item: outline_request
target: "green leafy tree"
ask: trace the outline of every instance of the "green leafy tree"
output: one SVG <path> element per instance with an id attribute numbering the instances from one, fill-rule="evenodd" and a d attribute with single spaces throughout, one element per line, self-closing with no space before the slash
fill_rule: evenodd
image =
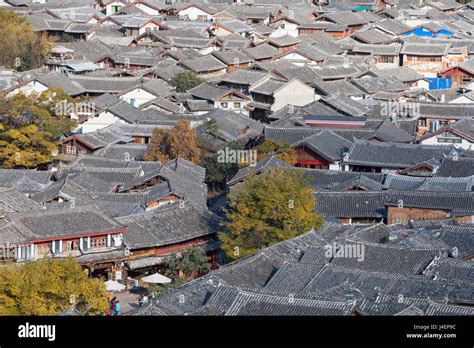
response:
<path id="1" fill-rule="evenodd" d="M 197 143 L 197 138 L 195 130 L 191 128 L 189 122 L 181 119 L 171 130 L 166 129 L 156 128 L 153 130 L 151 140 L 148 151 L 144 157 L 146 161 L 156 161 L 167 162 L 179 156 L 194 163 L 198 163 L 200 160 L 200 149 Z"/>
<path id="2" fill-rule="evenodd" d="M 230 209 L 226 213 L 227 220 L 224 225 L 226 231 L 218 234 L 222 244 L 222 248 L 231 261 L 254 253 L 260 249 L 281 241 L 289 239 L 306 232 L 313 228 L 317 230 L 324 222 L 320 215 L 315 213 L 316 198 L 313 194 L 314 189 L 305 182 L 303 172 L 286 169 L 277 169 L 249 177 L 228 196 Z"/>
<path id="3" fill-rule="evenodd" d="M 86 311 L 93 316 L 108 309 L 105 285 L 100 280 L 88 278 L 77 261 L 72 258 L 66 259 L 44 259 L 19 265 L 13 264 L 0 266 L 0 315 L 55 315 L 69 308 L 73 302 L 79 310 Z"/>
<path id="4" fill-rule="evenodd" d="M 52 47 L 52 42 L 48 40 L 47 36 L 36 33 L 26 18 L 8 10 L 0 8 L 0 64 L 9 68 L 13 68 L 22 71 L 42 67 L 45 59 Z"/>
<path id="5" fill-rule="evenodd" d="M 219 156 L 218 153 L 210 153 L 205 156 L 202 164 L 206 169 L 206 181 L 211 187 L 214 191 L 217 188 L 225 188 L 227 181 L 231 179 L 237 172 L 239 168 L 239 163 L 235 163 L 221 162 L 218 160 Z M 243 150 L 242 144 L 235 142 L 231 142 L 221 146 L 218 150 L 224 150 L 226 146 L 231 150 Z"/>
<path id="6" fill-rule="evenodd" d="M 37 115 L 42 120 L 40 121 L 44 126 L 44 130 L 52 134 L 53 138 L 58 138 L 63 135 L 70 132 L 77 124 L 76 120 L 72 120 L 70 112 L 71 110 L 75 111 L 77 105 L 80 105 L 80 101 L 72 99 L 64 90 L 53 87 L 42 93 L 37 99 L 36 104 L 40 110 Z"/>
<path id="7" fill-rule="evenodd" d="M 51 88 L 39 95 L 34 94 L 27 96 L 23 93 L 19 93 L 11 97 L 6 97 L 5 94 L 0 94 L 0 116 L 3 124 L 7 126 L 18 127 L 34 124 L 41 130 L 50 133 L 52 138 L 57 138 L 69 132 L 76 126 L 77 122 L 71 119 L 69 109 L 75 109 L 76 101 L 59 88 Z"/>
<path id="8" fill-rule="evenodd" d="M 264 142 L 256 147 L 258 162 L 266 158 L 271 155 L 275 155 L 275 157 L 286 162 L 291 165 L 295 165 L 297 158 L 295 149 L 290 148 L 288 144 L 286 144 L 270 139 L 266 139 Z"/>
<path id="9" fill-rule="evenodd" d="M 176 91 L 181 93 L 186 92 L 190 89 L 199 85 L 204 82 L 204 80 L 191 71 L 185 71 L 175 75 L 170 82 L 172 86 L 176 86 Z"/>
<path id="10" fill-rule="evenodd" d="M 176 288 L 198 276 L 202 275 L 210 271 L 211 265 L 210 260 L 202 249 L 197 248 L 193 248 L 183 251 L 174 253 L 169 257 L 165 263 L 166 270 L 165 275 L 173 280 L 171 283 L 158 285 L 150 285 L 149 291 L 154 294 L 158 298 L 172 289 Z"/>
<path id="11" fill-rule="evenodd" d="M 209 258 L 202 249 L 197 248 L 193 248 L 172 254 L 167 260 L 165 264 L 167 270 L 165 274 L 174 281 L 183 282 L 189 281 L 197 276 L 199 276 L 209 272 L 211 266 Z"/>

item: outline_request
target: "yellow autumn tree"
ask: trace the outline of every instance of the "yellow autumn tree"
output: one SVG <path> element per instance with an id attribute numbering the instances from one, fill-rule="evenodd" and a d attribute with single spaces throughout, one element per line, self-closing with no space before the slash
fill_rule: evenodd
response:
<path id="1" fill-rule="evenodd" d="M 87 310 L 89 315 L 95 315 L 107 310 L 108 306 L 106 294 L 105 284 L 97 279 L 92 279 L 87 276 L 78 262 L 72 258 L 65 259 L 47 259 L 21 264 L 13 264 L 0 266 L 0 315 L 55 315 L 69 308 L 73 302 L 79 310 Z"/>
<path id="2" fill-rule="evenodd" d="M 307 232 L 312 228 L 318 230 L 324 222 L 323 218 L 315 212 L 316 199 L 313 193 L 314 189 L 307 183 L 301 171 L 280 168 L 247 178 L 244 182 L 233 190 L 228 196 L 230 209 L 226 213 L 225 232 L 218 234 L 223 249 L 230 260 L 234 260 L 254 253 L 260 249 Z"/>
<path id="3" fill-rule="evenodd" d="M 189 122 L 185 120 L 179 120 L 172 129 L 168 130 L 167 129 L 155 128 L 153 131 L 148 151 L 145 157 L 145 161 L 154 161 L 167 162 L 177 157 L 181 157 L 194 163 L 199 163 L 201 151 L 197 143 L 197 138 L 195 130 L 191 128 Z"/>
<path id="4" fill-rule="evenodd" d="M 0 65 L 22 71 L 38 68 L 42 66 L 46 57 L 52 48 L 52 42 L 44 35 L 36 33 L 26 18 L 8 10 L 0 8 Z"/>
<path id="5" fill-rule="evenodd" d="M 39 130 L 37 126 L 32 124 L 27 126 L 22 126 L 17 128 L 7 127 L 0 123 L 0 166 L 4 168 L 31 168 L 50 163 L 53 159 L 52 155 L 56 149 L 55 143 L 50 141 L 51 136 L 49 133 Z"/>

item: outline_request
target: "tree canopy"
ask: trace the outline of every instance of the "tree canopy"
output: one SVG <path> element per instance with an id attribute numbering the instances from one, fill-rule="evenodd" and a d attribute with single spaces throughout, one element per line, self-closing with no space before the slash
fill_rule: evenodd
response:
<path id="1" fill-rule="evenodd" d="M 79 310 L 88 310 L 88 313 L 93 315 L 105 311 L 108 307 L 105 285 L 101 280 L 88 278 L 80 264 L 72 258 L 62 259 L 46 259 L 30 262 L 23 264 L 13 264 L 0 266 L 0 315 L 55 315 L 67 309 L 74 303 Z"/>
<path id="2" fill-rule="evenodd" d="M 248 178 L 228 195 L 230 208 L 226 213 L 227 220 L 224 224 L 225 231 L 219 234 L 223 249 L 230 260 L 234 260 L 254 253 L 260 249 L 281 241 L 289 239 L 308 231 L 312 228 L 317 229 L 323 224 L 323 218 L 314 212 L 316 201 L 313 188 L 306 183 L 302 171 L 283 169 L 274 169 Z"/>
<path id="3" fill-rule="evenodd" d="M 190 89 L 199 85 L 205 81 L 193 72 L 191 71 L 185 71 L 175 75 L 170 82 L 172 86 L 176 86 L 176 91 L 182 93 L 186 92 Z"/>
<path id="4" fill-rule="evenodd" d="M 167 276 L 174 280 L 180 278 L 187 281 L 195 277 L 209 272 L 211 264 L 209 258 L 202 249 L 196 248 L 192 248 L 171 255 L 167 260 L 165 264 L 167 268 L 166 275 Z"/>
<path id="5" fill-rule="evenodd" d="M 56 149 L 56 145 L 49 140 L 51 136 L 49 133 L 39 130 L 37 126 L 33 125 L 24 126 L 16 128 L 6 128 L 0 123 L 0 163 L 3 168 L 16 168 L 20 167 L 29 168 L 52 162 L 52 154 Z"/>
<path id="6" fill-rule="evenodd" d="M 239 163 L 217 161 L 219 156 L 217 153 L 208 153 L 203 159 L 202 165 L 206 168 L 206 182 L 211 185 L 214 189 L 217 187 L 221 188 L 225 188 L 227 181 L 231 179 L 237 172 L 239 168 Z M 222 145 L 220 149 L 225 149 L 226 147 L 232 150 L 243 150 L 242 144 L 235 142 L 230 142 Z"/>
<path id="7" fill-rule="evenodd" d="M 275 157 L 288 163 L 291 165 L 295 165 L 297 158 L 295 150 L 293 149 L 287 144 L 282 143 L 275 140 L 270 139 L 266 139 L 264 142 L 256 147 L 258 162 L 264 159 L 270 155 L 275 155 Z"/>
<path id="8" fill-rule="evenodd" d="M 52 47 L 52 43 L 48 40 L 46 35 L 41 35 L 35 32 L 33 28 L 28 22 L 26 18 L 8 10 L 0 8 L 0 23 L 3 23 L 0 27 L 0 64 L 8 68 L 13 68 L 19 71 L 23 71 L 38 68 L 42 66 L 45 59 Z"/>
<path id="9" fill-rule="evenodd" d="M 156 128 L 153 131 L 148 151 L 145 156 L 145 161 L 157 161 L 166 162 L 178 157 L 188 160 L 194 163 L 198 163 L 200 160 L 200 149 L 197 143 L 197 138 L 195 130 L 191 128 L 189 122 L 181 119 L 171 130 L 166 129 Z"/>
<path id="10" fill-rule="evenodd" d="M 154 293 L 159 297 L 170 290 L 175 288 L 193 279 L 197 276 L 199 276 L 209 272 L 211 265 L 209 258 L 202 249 L 196 248 L 191 248 L 180 252 L 176 252 L 169 256 L 165 262 L 166 270 L 165 275 L 173 280 L 171 283 L 157 286 L 158 285 L 150 285 L 150 291 Z"/>
<path id="11" fill-rule="evenodd" d="M 0 93 L 0 165 L 5 168 L 29 168 L 49 163 L 52 159 L 52 155 L 56 150 L 56 145 L 54 141 L 64 134 L 69 132 L 76 124 L 64 110 L 61 105 L 73 105 L 74 100 L 59 88 L 52 88 L 39 95 L 34 94 L 27 96 L 22 93 L 9 97 Z"/>

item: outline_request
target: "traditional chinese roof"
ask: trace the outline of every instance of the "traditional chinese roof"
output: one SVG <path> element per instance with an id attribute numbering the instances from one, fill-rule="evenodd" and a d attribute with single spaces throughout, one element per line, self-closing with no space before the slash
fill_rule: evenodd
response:
<path id="1" fill-rule="evenodd" d="M 141 214 L 137 214 L 126 217 L 122 217 L 115 219 L 121 224 L 127 227 L 129 232 L 124 237 L 125 243 L 129 248 L 134 249 L 157 247 L 178 243 L 210 235 L 215 234 L 218 220 L 214 215 L 205 209 L 197 207 L 188 201 L 183 201 L 183 203 Z"/>

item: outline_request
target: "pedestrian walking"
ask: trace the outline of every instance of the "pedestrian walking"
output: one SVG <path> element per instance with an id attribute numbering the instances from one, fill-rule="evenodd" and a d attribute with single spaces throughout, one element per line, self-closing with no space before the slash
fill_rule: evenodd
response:
<path id="1" fill-rule="evenodd" d="M 120 303 L 118 299 L 115 304 L 115 309 L 114 311 L 116 316 L 120 315 Z"/>

